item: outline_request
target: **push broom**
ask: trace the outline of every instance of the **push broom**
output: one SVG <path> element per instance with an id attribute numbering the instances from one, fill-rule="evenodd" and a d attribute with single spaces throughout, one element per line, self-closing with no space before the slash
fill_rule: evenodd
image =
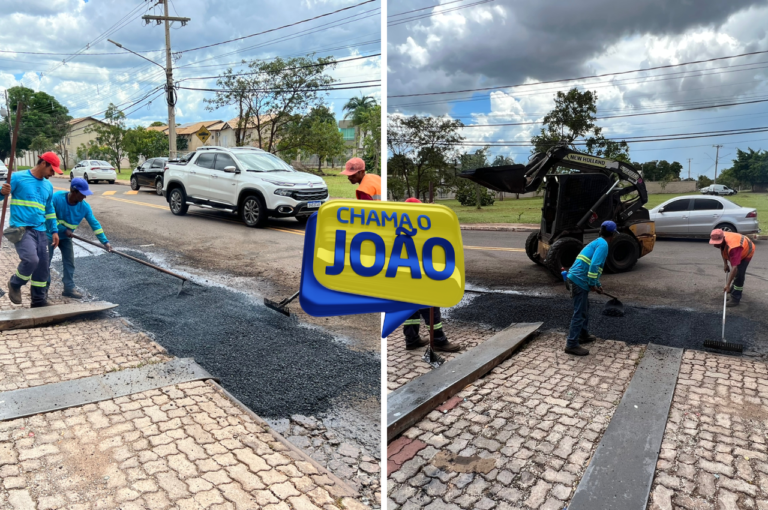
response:
<path id="1" fill-rule="evenodd" d="M 725 288 L 724 295 L 724 301 L 722 321 L 722 341 L 710 340 L 704 340 L 703 346 L 708 348 L 740 353 L 743 352 L 743 345 L 735 343 L 727 342 L 725 338 L 725 329 L 728 291 Z M 726 286 L 728 281 L 728 275 L 726 272 Z"/>

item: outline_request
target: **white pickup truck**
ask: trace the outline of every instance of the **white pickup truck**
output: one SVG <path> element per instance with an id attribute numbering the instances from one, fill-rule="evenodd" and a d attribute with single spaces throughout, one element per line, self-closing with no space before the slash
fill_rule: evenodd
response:
<path id="1" fill-rule="evenodd" d="M 181 159 L 168 161 L 164 170 L 163 193 L 174 215 L 185 215 L 190 205 L 225 210 L 239 214 L 245 224 L 250 227 L 263 227 L 268 217 L 294 217 L 303 224 L 329 197 L 327 186 L 321 177 L 298 171 L 273 154 L 253 147 L 226 148 L 211 146 L 199 148 Z"/>

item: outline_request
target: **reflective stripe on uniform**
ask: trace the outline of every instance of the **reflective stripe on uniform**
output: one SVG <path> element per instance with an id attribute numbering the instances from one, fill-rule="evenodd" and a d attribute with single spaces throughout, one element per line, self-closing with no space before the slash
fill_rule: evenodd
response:
<path id="1" fill-rule="evenodd" d="M 591 259 L 581 254 L 577 256 L 577 260 L 580 260 L 584 262 L 589 265 L 590 263 L 591 265 Z"/>
<path id="2" fill-rule="evenodd" d="M 103 228 L 99 228 L 101 229 L 94 230 L 94 234 L 96 235 L 103 234 Z"/>
<path id="3" fill-rule="evenodd" d="M 419 320 L 421 319 L 409 319 L 404 322 L 404 325 L 419 325 L 421 321 Z"/>
<path id="4" fill-rule="evenodd" d="M 69 228 L 70 229 L 75 230 L 77 227 L 77 225 L 74 225 L 66 222 L 62 220 L 58 220 L 58 224 L 62 224 Z"/>
<path id="5" fill-rule="evenodd" d="M 47 286 L 47 282 L 30 281 L 31 286 L 40 287 L 45 287 Z"/>
<path id="6" fill-rule="evenodd" d="M 434 329 L 441 329 L 442 327 L 442 323 L 438 323 L 434 325 Z"/>
<path id="7" fill-rule="evenodd" d="M 16 273 L 16 276 L 25 281 L 29 281 L 31 279 L 31 275 L 27 276 L 24 276 L 19 273 L 18 269 L 17 268 L 15 275 Z"/>
<path id="8" fill-rule="evenodd" d="M 45 217 L 46 220 L 51 219 L 56 219 L 56 214 L 54 213 L 49 213 L 51 214 L 46 214 Z"/>
<path id="9" fill-rule="evenodd" d="M 596 273 L 587 272 L 589 273 L 587 275 L 589 279 L 596 279 L 598 278 L 598 274 Z"/>
<path id="10" fill-rule="evenodd" d="M 38 202 L 24 200 L 18 199 L 11 199 L 11 205 L 15 205 L 19 206 L 36 208 L 44 212 L 45 210 L 45 206 Z"/>
<path id="11" fill-rule="evenodd" d="M 733 288 L 735 290 L 739 291 L 743 291 L 743 287 L 739 287 L 734 285 Z"/>
<path id="12" fill-rule="evenodd" d="M 378 195 L 373 195 L 372 198 L 374 200 L 379 200 L 380 202 L 381 198 L 381 195 L 376 194 Z"/>

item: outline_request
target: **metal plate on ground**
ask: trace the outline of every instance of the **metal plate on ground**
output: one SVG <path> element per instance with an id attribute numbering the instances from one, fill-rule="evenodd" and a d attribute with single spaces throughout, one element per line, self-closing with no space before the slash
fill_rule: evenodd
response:
<path id="1" fill-rule="evenodd" d="M 399 388 L 387 396 L 387 442 L 391 441 L 401 433 L 416 423 L 443 402 L 460 391 L 467 385 L 481 377 L 505 359 L 542 325 L 538 323 L 519 323 L 511 325 L 488 340 Z"/>
<path id="2" fill-rule="evenodd" d="M 98 301 L 94 302 L 79 302 L 35 308 L 26 308 L 0 312 L 0 331 L 28 328 L 64 321 L 69 318 L 81 315 L 100 312 L 115 308 L 119 305 L 103 301 Z"/>
<path id="3" fill-rule="evenodd" d="M 0 421 L 14 419 L 57 410 L 80 406 L 177 384 L 199 380 L 214 379 L 210 374 L 190 358 L 177 358 L 167 362 L 148 365 L 138 368 L 124 370 L 107 374 L 0 393 Z"/>
<path id="4" fill-rule="evenodd" d="M 683 349 L 649 344 L 642 359 L 591 460 L 567 510 L 646 510 L 651 486 L 682 359 Z"/>

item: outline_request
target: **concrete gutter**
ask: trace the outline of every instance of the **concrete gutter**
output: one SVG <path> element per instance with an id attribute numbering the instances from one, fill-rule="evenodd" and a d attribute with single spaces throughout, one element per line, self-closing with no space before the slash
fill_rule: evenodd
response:
<path id="1" fill-rule="evenodd" d="M 496 231 L 519 232 L 535 232 L 540 230 L 540 226 L 536 224 L 517 224 L 511 223 L 507 224 L 503 223 L 489 223 L 487 224 L 464 224 L 460 225 L 460 230 L 477 231 Z"/>

